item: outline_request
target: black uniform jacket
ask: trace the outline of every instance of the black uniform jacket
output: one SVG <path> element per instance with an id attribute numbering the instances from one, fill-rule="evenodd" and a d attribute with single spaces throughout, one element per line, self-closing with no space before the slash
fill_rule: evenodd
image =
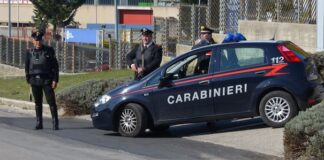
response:
<path id="1" fill-rule="evenodd" d="M 28 49 L 26 52 L 25 65 L 25 69 L 26 79 L 29 84 L 32 77 L 38 75 L 47 79 L 58 82 L 59 80 L 59 71 L 58 62 L 55 56 L 55 52 L 53 48 L 45 45 L 41 45 L 43 46 L 39 49 Z M 33 64 L 33 60 L 34 61 L 38 59 L 41 61 L 37 64 Z"/>
<path id="2" fill-rule="evenodd" d="M 159 46 L 153 43 L 146 49 L 142 46 L 144 45 L 140 45 L 127 54 L 126 58 L 128 66 L 130 67 L 132 63 L 136 65 L 136 67 L 143 67 L 142 64 L 144 64 L 144 71 L 142 75 L 139 75 L 135 73 L 135 79 L 141 78 L 137 76 L 141 76 L 143 77 L 156 69 L 160 66 L 162 59 L 162 48 Z"/>

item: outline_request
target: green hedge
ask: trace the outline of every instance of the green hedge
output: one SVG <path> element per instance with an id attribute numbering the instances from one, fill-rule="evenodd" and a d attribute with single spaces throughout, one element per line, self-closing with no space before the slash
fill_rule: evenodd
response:
<path id="1" fill-rule="evenodd" d="M 317 67 L 318 71 L 320 74 L 323 80 L 324 78 L 324 52 L 317 52 L 319 53 L 312 54 L 312 56 L 314 60 Z"/>
<path id="2" fill-rule="evenodd" d="M 64 90 L 56 94 L 57 102 L 58 106 L 63 108 L 64 112 L 64 115 L 76 115 L 89 114 L 91 105 L 95 102 L 98 97 L 108 91 L 124 83 L 132 81 L 131 80 L 130 76 L 126 78 L 111 79 L 105 80 L 90 80 L 80 84 Z"/>
<path id="3" fill-rule="evenodd" d="M 313 159 L 324 159 L 324 100 L 322 102 L 305 111 L 300 112 L 298 116 L 297 116 L 285 125 L 284 136 L 284 143 L 285 159 L 300 159 L 304 160 Z M 324 52 L 319 52 L 312 55 L 318 70 L 323 80 L 324 78 Z"/>
<path id="4" fill-rule="evenodd" d="M 319 103 L 321 104 L 316 105 L 309 109 L 305 111 L 300 112 L 298 116 L 297 116 L 285 125 L 284 136 L 284 143 L 285 159 L 324 159 L 324 102 Z"/>

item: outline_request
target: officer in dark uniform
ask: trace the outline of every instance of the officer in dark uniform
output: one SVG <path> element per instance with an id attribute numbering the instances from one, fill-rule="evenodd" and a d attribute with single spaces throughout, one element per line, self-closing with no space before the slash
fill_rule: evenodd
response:
<path id="1" fill-rule="evenodd" d="M 193 49 L 203 46 L 212 44 L 216 44 L 216 43 L 212 37 L 213 30 L 205 26 L 201 26 L 200 29 L 200 34 L 199 38 L 195 43 L 195 45 L 191 48 Z"/>
<path id="2" fill-rule="evenodd" d="M 200 37 L 196 42 L 196 44 L 191 48 L 193 49 L 208 45 L 216 43 L 212 37 L 213 30 L 205 26 L 201 26 L 200 29 Z M 210 58 L 211 54 L 210 53 L 206 53 L 205 55 L 199 57 L 198 60 L 197 64 L 194 71 L 195 75 L 204 74 L 208 72 Z"/>
<path id="3" fill-rule="evenodd" d="M 153 31 L 150 30 L 146 28 L 142 28 L 144 29 L 141 29 L 141 35 L 142 43 L 137 47 L 127 54 L 126 58 L 128 66 L 135 72 L 135 80 L 139 80 L 159 67 L 162 60 L 162 48 L 154 43 L 152 40 L 152 37 Z"/>
<path id="4" fill-rule="evenodd" d="M 54 90 L 57 86 L 59 79 L 59 71 L 58 64 L 57 60 L 55 56 L 55 52 L 53 48 L 42 44 L 43 33 L 38 31 L 33 33 L 32 34 L 34 48 L 27 50 L 26 54 L 25 67 L 26 79 L 28 84 L 31 85 L 33 95 L 35 100 L 35 104 L 36 118 L 37 122 L 35 128 L 36 130 L 43 129 L 42 109 L 43 91 L 44 91 L 46 99 L 50 107 L 51 114 L 52 116 L 53 130 L 59 130 L 59 125 L 57 109 Z"/>

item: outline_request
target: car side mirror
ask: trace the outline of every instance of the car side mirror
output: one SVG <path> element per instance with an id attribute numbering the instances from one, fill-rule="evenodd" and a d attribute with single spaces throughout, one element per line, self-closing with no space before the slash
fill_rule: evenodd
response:
<path id="1" fill-rule="evenodd" d="M 172 82 L 174 74 L 172 73 L 166 73 L 165 75 L 160 78 L 160 82 L 159 86 L 160 88 L 164 87 L 168 87 L 172 86 Z"/>

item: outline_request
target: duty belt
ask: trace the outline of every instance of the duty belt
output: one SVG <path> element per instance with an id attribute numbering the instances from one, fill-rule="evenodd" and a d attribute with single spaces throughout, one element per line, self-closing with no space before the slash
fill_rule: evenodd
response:
<path id="1" fill-rule="evenodd" d="M 50 76 L 48 75 L 34 75 L 31 77 L 37 78 L 35 79 L 39 79 L 44 78 L 42 79 L 50 78 Z"/>

